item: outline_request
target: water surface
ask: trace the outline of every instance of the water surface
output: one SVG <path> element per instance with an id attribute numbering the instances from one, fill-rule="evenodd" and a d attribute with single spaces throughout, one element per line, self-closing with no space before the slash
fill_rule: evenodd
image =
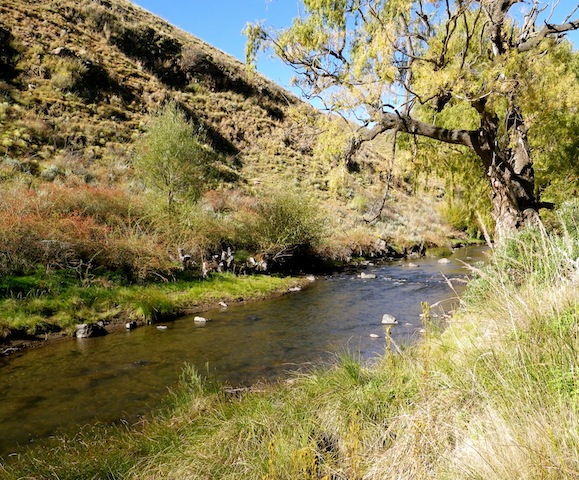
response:
<path id="1" fill-rule="evenodd" d="M 71 432 L 88 423 L 130 420 L 155 408 L 168 388 L 176 385 L 186 363 L 232 386 L 248 385 L 258 381 L 279 378 L 293 371 L 333 360 L 337 354 L 347 350 L 370 360 L 383 353 L 385 344 L 382 316 L 386 312 L 395 316 L 399 322 L 390 332 L 397 343 L 405 343 L 419 337 L 421 302 L 442 302 L 434 311 L 440 313 L 452 310 L 464 285 L 460 280 L 468 273 L 460 259 L 470 262 L 484 259 L 483 248 L 470 248 L 456 251 L 449 264 L 439 264 L 436 259 L 411 260 L 418 267 L 408 267 L 408 260 L 367 267 L 365 272 L 376 274 L 376 279 L 362 279 L 354 274 L 343 274 L 320 279 L 304 290 L 275 299 L 209 311 L 202 315 L 211 320 L 203 326 L 196 324 L 191 315 L 169 323 L 164 331 L 152 326 L 97 338 L 69 340 L 29 351 L 22 355 L 0 360 L 0 456 L 4 456 L 33 441 L 60 432 Z M 448 286 L 447 278 L 454 279 L 455 292 Z"/>

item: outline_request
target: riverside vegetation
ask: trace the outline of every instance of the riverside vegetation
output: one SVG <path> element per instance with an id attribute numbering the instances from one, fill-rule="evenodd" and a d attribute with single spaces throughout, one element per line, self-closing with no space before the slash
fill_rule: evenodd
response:
<path id="1" fill-rule="evenodd" d="M 355 155 L 344 160 L 344 147 L 360 127 L 338 118 L 325 117 L 233 59 L 124 0 L 69 1 L 4 0 L 0 9 L 0 342 L 57 332 L 72 333 L 77 322 L 154 321 L 206 303 L 264 296 L 286 290 L 298 280 L 274 276 L 214 274 L 202 279 L 201 263 L 231 246 L 239 266 L 256 254 L 333 264 L 396 250 L 400 255 L 417 245 L 448 247 L 493 230 L 488 179 L 478 160 L 462 148 L 436 145 L 400 130 L 357 144 Z M 579 475 L 577 444 L 577 205 L 568 203 L 556 215 L 543 215 L 550 233 L 534 229 L 503 240 L 490 267 L 476 271 L 461 308 L 443 332 L 430 318 L 425 304 L 425 341 L 394 354 L 395 346 L 387 343 L 384 358 L 371 368 L 346 353 L 334 367 L 292 377 L 285 382 L 232 392 L 189 368 L 165 407 L 135 426 L 87 427 L 78 436 L 53 439 L 49 446 L 9 459 L 0 469 L 2 478 L 146 479 L 161 478 L 573 478 Z M 549 41 L 545 53 L 534 57 L 530 69 L 515 56 L 512 67 L 534 157 L 536 193 L 547 203 L 573 198 L 577 189 L 577 148 L 579 113 L 571 101 L 579 87 L 579 57 L 568 42 Z M 458 102 L 472 93 L 446 96 L 445 74 L 432 85 L 441 105 L 416 105 L 422 119 L 449 128 L 479 128 Z M 481 77 L 481 93 L 498 84 L 496 108 L 504 110 L 502 76 Z M 197 263 L 196 269 L 182 269 L 179 247 Z M 302 271 L 300 261 L 276 266 L 287 271 Z M 333 14 L 326 1 L 308 3 Z M 475 59 L 488 63 L 474 41 Z M 482 16 L 475 17 L 477 28 L 487 28 Z M 503 134 L 502 143 L 510 148 L 512 138 Z"/>
<path id="2" fill-rule="evenodd" d="M 213 281 L 201 281 L 201 264 L 231 246 L 238 266 L 257 254 L 279 259 L 298 259 L 292 266 L 271 264 L 286 274 L 306 264 L 334 264 L 395 249 L 401 253 L 415 245 L 448 247 L 477 235 L 476 227 L 466 234 L 451 227 L 443 217 L 445 201 L 433 194 L 439 186 L 424 188 L 412 168 L 411 155 L 394 167 L 378 153 L 385 145 L 365 149 L 356 159 L 356 168 L 345 169 L 338 161 L 337 140 L 349 124 L 324 116 L 260 75 L 248 73 L 241 63 L 125 0 L 91 2 L 6 0 L 0 10 L 0 342 L 46 336 L 53 332 L 72 333 L 76 323 L 92 322 L 155 321 L 206 301 L 259 297 L 288 289 L 294 279 L 219 276 Z M 250 286 L 241 292 L 192 295 L 192 289 L 236 284 Z M 178 252 L 180 248 L 194 260 L 196 269 L 183 271 Z M 456 225 L 464 231 L 461 214 Z M 411 196 L 424 191 L 422 199 Z"/>
<path id="3" fill-rule="evenodd" d="M 579 203 L 565 204 L 557 213 L 561 221 L 558 235 L 534 228 L 508 238 L 494 251 L 490 265 L 475 269 L 461 306 L 444 330 L 431 319 L 428 305 L 424 305 L 424 339 L 417 344 L 400 350 L 387 341 L 384 357 L 370 367 L 346 352 L 335 366 L 295 375 L 276 385 L 258 385 L 246 391 L 229 391 L 191 368 L 184 370 L 181 386 L 172 393 L 163 410 L 132 427 L 90 427 L 76 436 L 53 439 L 48 446 L 26 452 L 3 467 L 3 478 L 114 479 L 191 479 L 232 478 L 263 479 L 494 478 L 499 479 L 526 478 L 547 479 L 576 478 L 579 473 L 578 357 Z"/>

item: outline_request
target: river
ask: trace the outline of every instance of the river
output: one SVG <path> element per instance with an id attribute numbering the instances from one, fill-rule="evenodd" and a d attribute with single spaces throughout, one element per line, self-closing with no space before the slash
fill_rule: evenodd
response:
<path id="1" fill-rule="evenodd" d="M 451 263 L 441 264 L 432 258 L 412 260 L 414 268 L 407 259 L 368 267 L 363 272 L 377 275 L 375 279 L 363 279 L 355 274 L 341 274 L 319 279 L 306 289 L 274 299 L 217 309 L 202 313 L 209 321 L 203 325 L 193 322 L 193 316 L 180 318 L 160 329 L 153 325 L 103 337 L 63 341 L 9 358 L 0 359 L 0 457 L 8 455 L 37 440 L 59 433 L 74 432 L 82 425 L 100 422 L 107 423 L 125 419 L 130 421 L 153 410 L 167 390 L 177 384 L 185 364 L 194 365 L 198 370 L 232 386 L 250 385 L 259 381 L 279 379 L 290 372 L 333 361 L 339 353 L 348 351 L 369 361 L 383 353 L 385 348 L 384 329 L 381 320 L 384 313 L 394 315 L 399 321 L 391 330 L 392 338 L 399 344 L 409 343 L 421 335 L 421 302 L 440 303 L 433 311 L 441 316 L 456 306 L 468 272 L 462 261 L 470 263 L 486 259 L 483 247 L 458 249 L 449 259 Z M 447 278 L 453 279 L 456 292 L 448 286 Z"/>

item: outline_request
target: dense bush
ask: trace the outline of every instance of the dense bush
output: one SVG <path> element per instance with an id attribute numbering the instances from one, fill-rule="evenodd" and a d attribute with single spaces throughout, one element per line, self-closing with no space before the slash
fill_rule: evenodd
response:
<path id="1" fill-rule="evenodd" d="M 247 247 L 252 247 L 260 251 L 276 254 L 290 253 L 296 250 L 306 250 L 316 248 L 324 235 L 327 224 L 318 205 L 313 200 L 302 193 L 280 189 L 269 196 L 258 199 L 253 211 L 246 214 L 244 223 L 249 223 L 245 227 Z"/>
<path id="2" fill-rule="evenodd" d="M 4 274 L 15 273 L 23 274 L 33 270 L 40 264 L 49 269 L 76 269 L 81 276 L 85 276 L 100 267 L 106 270 L 120 270 L 127 279 L 144 279 L 155 273 L 167 272 L 173 267 L 163 238 L 159 236 L 147 219 L 145 206 L 138 199 L 121 190 L 98 188 L 85 186 L 72 189 L 54 185 L 49 185 L 36 191 L 6 188 L 0 204 L 0 272 Z"/>
<path id="3" fill-rule="evenodd" d="M 135 170 L 149 188 L 163 197 L 168 207 L 172 207 L 175 202 L 196 201 L 202 192 L 206 187 L 212 172 L 212 167 L 219 156 L 207 145 L 201 132 L 186 118 L 184 113 L 173 103 L 168 103 L 152 120 L 146 133 L 137 144 L 137 155 L 135 159 Z"/>

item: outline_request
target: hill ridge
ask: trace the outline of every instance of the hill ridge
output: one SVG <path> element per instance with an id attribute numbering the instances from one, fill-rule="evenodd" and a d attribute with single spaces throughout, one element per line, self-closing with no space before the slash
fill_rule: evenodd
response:
<path id="1" fill-rule="evenodd" d="M 283 119 L 286 106 L 299 104 L 299 99 L 259 73 L 247 74 L 243 63 L 127 0 L 95 0 L 82 4 L 75 4 L 67 0 L 25 2 L 20 0 L 7 0 L 0 8 L 0 45 L 4 67 L 0 76 L 1 122 L 0 154 L 20 158 L 27 156 L 42 159 L 54 156 L 67 147 L 77 150 L 91 148 L 89 154 L 99 158 L 105 155 L 103 144 L 118 148 L 132 141 L 148 115 L 156 110 L 168 98 L 174 97 L 189 113 L 208 128 L 217 148 L 230 155 L 235 154 L 254 141 L 251 135 L 241 135 L 232 126 L 236 119 L 227 125 L 218 111 L 224 108 L 231 117 L 236 117 L 224 102 L 236 102 L 238 111 L 245 111 L 238 121 L 252 119 L 259 124 L 259 130 L 273 130 Z M 258 110 L 249 110 L 238 104 L 251 99 Z M 260 120 L 268 116 L 274 121 L 265 126 Z M 88 116 L 92 125 L 82 125 Z M 100 133 L 90 132 L 100 126 Z M 61 117 L 66 121 L 56 124 Z"/>

